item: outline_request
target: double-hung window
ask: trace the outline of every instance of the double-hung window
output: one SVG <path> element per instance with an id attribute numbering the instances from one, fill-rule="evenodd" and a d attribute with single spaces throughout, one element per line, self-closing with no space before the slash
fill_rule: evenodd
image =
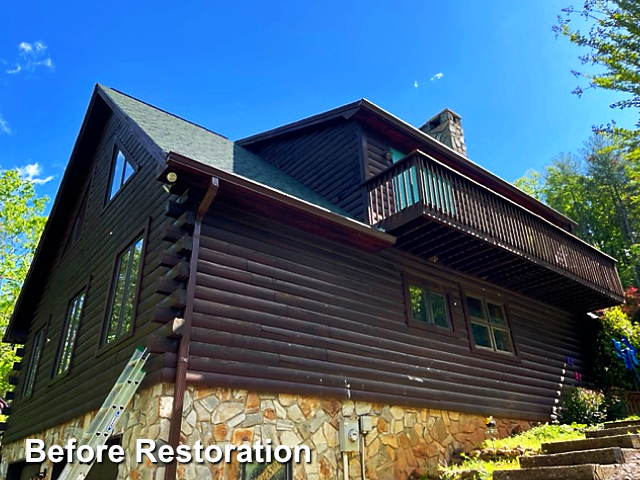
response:
<path id="1" fill-rule="evenodd" d="M 71 362 L 83 309 L 85 301 L 85 290 L 72 299 L 68 306 L 64 326 L 61 337 L 61 343 L 58 350 L 58 356 L 55 367 L 54 375 L 58 376 L 67 372 L 71 366 Z"/>
<path id="2" fill-rule="evenodd" d="M 144 237 L 140 236 L 117 256 L 112 284 L 103 337 L 103 344 L 107 344 L 131 332 L 135 313 L 135 306 L 143 248 Z"/>
<path id="3" fill-rule="evenodd" d="M 475 346 L 480 349 L 503 353 L 511 354 L 515 353 L 512 336 L 504 306 L 499 303 L 479 297 L 471 295 L 467 295 L 466 299 L 471 333 Z"/>

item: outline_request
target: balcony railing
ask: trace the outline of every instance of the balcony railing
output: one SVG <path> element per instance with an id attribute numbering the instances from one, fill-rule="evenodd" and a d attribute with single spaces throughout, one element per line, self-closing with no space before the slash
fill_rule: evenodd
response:
<path id="1" fill-rule="evenodd" d="M 367 182 L 369 216 L 371 223 L 392 231 L 418 215 L 458 230 L 477 239 L 585 284 L 612 298 L 621 299 L 622 289 L 615 265 L 615 260 L 564 230 L 506 198 L 461 174 L 420 151 L 416 150 Z"/>

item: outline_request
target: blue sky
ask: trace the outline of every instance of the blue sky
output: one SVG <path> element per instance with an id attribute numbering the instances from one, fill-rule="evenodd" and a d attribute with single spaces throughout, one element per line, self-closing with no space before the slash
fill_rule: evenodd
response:
<path id="1" fill-rule="evenodd" d="M 569 70 L 579 68 L 578 50 L 562 38 L 556 40 L 551 30 L 557 14 L 570 0 L 480 2 L 475 0 L 378 2 L 351 1 L 295 2 L 217 1 L 197 2 L 117 2 L 0 2 L 0 167 L 22 167 L 25 175 L 42 181 L 39 191 L 53 198 L 79 129 L 95 83 L 99 82 L 118 89 L 236 139 L 308 116 L 365 97 L 416 127 L 446 106 L 461 114 L 470 158 L 510 182 L 530 168 L 540 168 L 561 151 L 575 151 L 590 134 L 591 126 L 615 119 L 625 127 L 636 122 L 638 112 L 611 110 L 608 106 L 619 97 L 607 91 L 589 91 L 580 99 L 570 93 L 578 83 Z"/>

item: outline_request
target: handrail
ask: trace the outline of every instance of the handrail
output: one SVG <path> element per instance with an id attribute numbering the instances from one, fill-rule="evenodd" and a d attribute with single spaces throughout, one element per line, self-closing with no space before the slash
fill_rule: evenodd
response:
<path id="1" fill-rule="evenodd" d="M 618 296 L 622 294 L 622 288 L 615 267 L 614 259 L 554 224 L 445 165 L 421 151 L 414 150 L 391 167 L 365 182 L 368 195 L 369 216 L 371 224 L 378 225 L 410 208 L 420 204 L 425 213 L 440 221 L 453 225 L 502 248 L 534 261 L 550 264 Z"/>

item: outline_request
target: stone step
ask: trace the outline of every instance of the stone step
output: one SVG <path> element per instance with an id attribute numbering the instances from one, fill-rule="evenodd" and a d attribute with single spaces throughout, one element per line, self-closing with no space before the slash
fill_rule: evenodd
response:
<path id="1" fill-rule="evenodd" d="M 624 435 L 630 433 L 635 433 L 640 432 L 640 425 L 633 425 L 629 426 L 626 426 L 614 428 L 607 428 L 599 430 L 585 431 L 585 436 L 588 438 L 596 438 L 610 436 L 615 436 Z"/>
<path id="2" fill-rule="evenodd" d="M 509 470 L 494 470 L 493 475 L 493 480 L 605 480 L 613 475 L 618 467 L 617 465 L 602 465 L 589 464 L 585 465 L 562 466 L 529 468 Z"/>
<path id="3" fill-rule="evenodd" d="M 607 448 L 563 453 L 540 455 L 522 456 L 519 461 L 521 468 L 527 468 L 592 464 L 598 464 L 602 465 L 611 464 L 619 464 L 626 463 L 627 458 L 631 455 L 629 452 L 636 452 L 633 450 L 624 450 L 618 447 Z"/>
<path id="4" fill-rule="evenodd" d="M 627 421 L 620 421 L 606 422 L 603 424 L 605 429 L 613 428 L 626 427 L 635 426 L 639 426 L 640 428 L 640 420 L 629 420 Z"/>
<path id="5" fill-rule="evenodd" d="M 626 434 L 628 435 L 611 436 L 607 437 L 595 438 L 558 442 L 543 443 L 541 448 L 542 453 L 549 454 L 572 452 L 584 450 L 590 450 L 614 447 L 627 448 L 632 448 L 636 449 L 640 448 L 640 435 L 634 434 Z"/>

